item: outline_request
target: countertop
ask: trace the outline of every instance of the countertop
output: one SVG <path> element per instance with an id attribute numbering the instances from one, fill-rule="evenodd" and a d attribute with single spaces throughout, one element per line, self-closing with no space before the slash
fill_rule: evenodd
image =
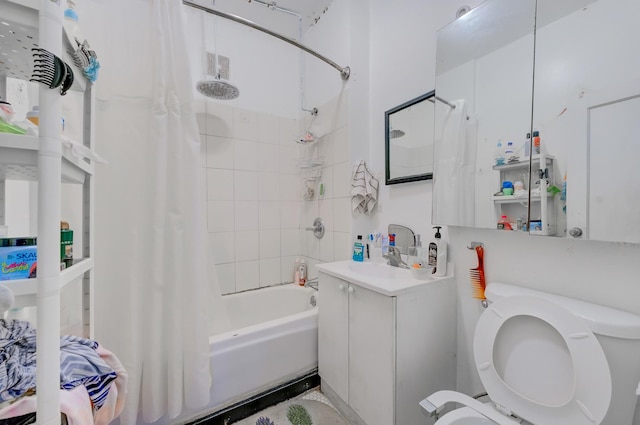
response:
<path id="1" fill-rule="evenodd" d="M 415 279 L 411 274 L 409 269 L 404 269 L 390 266 L 384 263 L 362 262 L 349 261 L 344 261 L 318 264 L 316 267 L 319 271 L 355 284 L 387 296 L 396 296 L 411 291 L 420 287 L 452 278 L 453 276 L 449 274 L 443 277 L 432 277 L 425 279 Z M 452 266 L 448 264 L 448 270 L 452 270 Z"/>

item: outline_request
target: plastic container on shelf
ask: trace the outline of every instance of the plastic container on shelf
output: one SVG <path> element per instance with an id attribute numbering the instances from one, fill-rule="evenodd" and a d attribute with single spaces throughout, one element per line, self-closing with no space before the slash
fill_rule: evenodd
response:
<path id="1" fill-rule="evenodd" d="M 497 224 L 497 228 L 503 230 L 513 230 L 513 228 L 511 224 L 506 215 L 502 215 L 500 219 Z"/>
<path id="2" fill-rule="evenodd" d="M 498 140 L 494 157 L 494 165 L 498 166 L 507 164 L 506 163 L 506 162 L 504 154 L 504 148 L 501 140 Z"/>

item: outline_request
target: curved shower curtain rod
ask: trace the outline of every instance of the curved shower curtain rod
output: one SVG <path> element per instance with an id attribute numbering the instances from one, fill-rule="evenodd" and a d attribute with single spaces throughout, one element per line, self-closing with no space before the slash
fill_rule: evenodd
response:
<path id="1" fill-rule="evenodd" d="M 334 62 L 304 45 L 297 42 L 297 41 L 274 32 L 251 21 L 236 15 L 226 13 L 203 6 L 188 0 L 183 0 L 183 4 L 206 12 L 215 15 L 225 18 L 263 32 L 291 44 L 323 61 L 338 70 L 343 80 L 348 80 L 350 75 L 350 67 L 341 67 Z"/>

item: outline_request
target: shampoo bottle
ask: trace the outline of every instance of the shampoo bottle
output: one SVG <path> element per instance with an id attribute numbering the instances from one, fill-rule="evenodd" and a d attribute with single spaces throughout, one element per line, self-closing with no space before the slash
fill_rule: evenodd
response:
<path id="1" fill-rule="evenodd" d="M 441 226 L 435 226 L 436 232 L 433 241 L 429 243 L 428 250 L 428 265 L 434 267 L 433 275 L 438 277 L 442 277 L 446 275 L 447 257 L 447 249 L 446 242 L 441 239 L 440 230 Z"/>

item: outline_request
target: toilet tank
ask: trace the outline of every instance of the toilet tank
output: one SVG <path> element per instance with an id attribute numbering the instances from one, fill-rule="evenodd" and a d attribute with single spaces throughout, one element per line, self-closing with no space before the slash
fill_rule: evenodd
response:
<path id="1" fill-rule="evenodd" d="M 604 425 L 632 424 L 640 381 L 640 316 L 619 310 L 557 295 L 501 283 L 489 283 L 484 294 L 490 303 L 501 298 L 521 295 L 541 297 L 562 307 L 584 320 L 598 339 L 607 359 L 612 379 L 612 397 L 608 412 L 602 423 Z"/>

